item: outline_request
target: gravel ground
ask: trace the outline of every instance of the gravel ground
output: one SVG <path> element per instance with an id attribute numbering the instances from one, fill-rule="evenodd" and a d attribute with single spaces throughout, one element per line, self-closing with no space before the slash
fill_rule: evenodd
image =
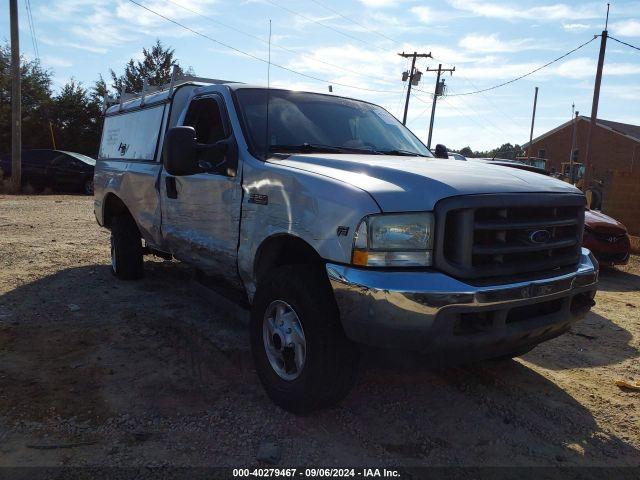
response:
<path id="1" fill-rule="evenodd" d="M 139 282 L 119 282 L 109 272 L 108 233 L 94 222 L 91 198 L 68 196 L 0 196 L 0 465 L 86 465 L 131 466 L 148 465 L 266 466 L 256 458 L 262 444 L 274 442 L 281 455 L 280 466 L 328 466 L 513 465 L 517 466 L 590 465 L 640 465 L 640 392 L 623 391 L 613 383 L 617 378 L 640 380 L 638 353 L 640 337 L 640 258 L 634 257 L 628 267 L 604 271 L 594 311 L 567 334 L 544 344 L 518 360 L 436 369 L 427 367 L 419 357 L 393 353 L 382 356 L 366 352 L 359 383 L 341 406 L 304 417 L 291 415 L 269 403 L 252 368 L 244 317 L 225 303 L 214 304 L 190 283 L 191 271 L 181 263 L 147 259 L 145 279 Z"/>

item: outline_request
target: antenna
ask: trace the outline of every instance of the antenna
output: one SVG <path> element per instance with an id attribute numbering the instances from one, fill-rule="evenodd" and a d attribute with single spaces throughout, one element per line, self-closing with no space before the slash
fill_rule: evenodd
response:
<path id="1" fill-rule="evenodd" d="M 177 79 L 177 66 L 178 65 L 174 64 L 172 70 L 170 79 L 169 90 L 169 97 L 171 97 L 174 89 L 175 83 Z"/>
<path id="2" fill-rule="evenodd" d="M 604 30 L 606 31 L 608 27 L 608 23 L 609 13 L 610 4 L 608 2 L 607 5 L 607 10 L 606 17 L 605 28 Z"/>
<path id="3" fill-rule="evenodd" d="M 266 119 L 265 132 L 266 137 L 265 140 L 265 153 L 264 158 L 265 162 L 268 157 L 270 149 L 270 138 L 271 138 L 269 130 L 269 115 L 270 93 L 270 78 L 271 56 L 271 44 L 272 22 L 269 18 L 269 28 L 268 51 L 267 81 L 266 115 Z"/>
<path id="4" fill-rule="evenodd" d="M 126 93 L 126 87 L 123 85 L 121 89 L 119 103 L 119 111 L 121 111 L 123 106 L 124 97 Z"/>

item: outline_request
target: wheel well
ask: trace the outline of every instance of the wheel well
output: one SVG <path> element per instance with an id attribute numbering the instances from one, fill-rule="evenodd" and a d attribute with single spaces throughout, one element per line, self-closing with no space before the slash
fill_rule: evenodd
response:
<path id="1" fill-rule="evenodd" d="M 105 227 L 111 228 L 113 218 L 117 215 L 121 215 L 127 213 L 131 214 L 128 209 L 124 203 L 119 197 L 112 193 L 109 193 L 104 201 L 103 216 L 103 221 Z"/>
<path id="2" fill-rule="evenodd" d="M 254 267 L 255 278 L 258 283 L 264 275 L 272 269 L 278 267 L 285 265 L 300 264 L 317 264 L 322 263 L 322 259 L 313 247 L 303 240 L 298 237 L 286 234 L 272 236 L 265 240 L 260 246 L 257 251 Z"/>

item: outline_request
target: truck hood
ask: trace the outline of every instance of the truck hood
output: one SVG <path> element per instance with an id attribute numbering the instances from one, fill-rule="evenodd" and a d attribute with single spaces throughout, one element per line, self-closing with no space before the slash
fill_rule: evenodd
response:
<path id="1" fill-rule="evenodd" d="M 268 162 L 322 175 L 348 183 L 370 193 L 384 211 L 409 211 L 432 210 L 436 202 L 445 197 L 469 194 L 542 192 L 547 193 L 568 193 L 581 194 L 580 190 L 565 182 L 547 176 L 512 168 L 476 162 L 463 162 L 444 159 L 417 157 L 356 154 L 297 154 L 281 158 L 271 158 Z"/>

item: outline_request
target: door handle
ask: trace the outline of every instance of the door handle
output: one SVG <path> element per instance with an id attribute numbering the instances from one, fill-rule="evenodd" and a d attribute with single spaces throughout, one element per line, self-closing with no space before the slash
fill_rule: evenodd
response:
<path id="1" fill-rule="evenodd" d="M 177 199 L 178 195 L 176 181 L 175 177 L 171 176 L 166 176 L 165 179 L 166 187 L 166 191 L 167 197 L 173 199 Z"/>

